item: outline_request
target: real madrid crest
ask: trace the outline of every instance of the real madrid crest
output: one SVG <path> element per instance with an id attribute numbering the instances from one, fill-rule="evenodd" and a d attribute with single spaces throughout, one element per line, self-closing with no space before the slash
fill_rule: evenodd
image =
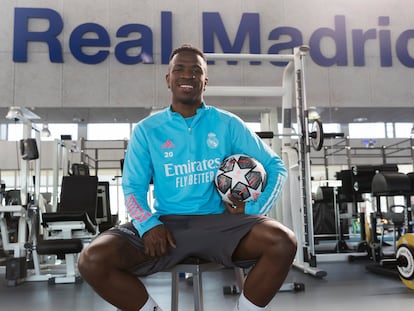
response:
<path id="1" fill-rule="evenodd" d="M 207 144 L 209 148 L 214 149 L 218 147 L 219 143 L 218 139 L 217 138 L 215 133 L 209 133 L 208 136 L 207 140 Z"/>

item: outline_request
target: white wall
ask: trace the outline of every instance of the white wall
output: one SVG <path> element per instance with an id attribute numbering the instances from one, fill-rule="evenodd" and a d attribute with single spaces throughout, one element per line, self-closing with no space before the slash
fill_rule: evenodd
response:
<path id="1" fill-rule="evenodd" d="M 18 106 L 35 107 L 155 107 L 167 105 L 169 96 L 164 80 L 166 65 L 161 65 L 161 11 L 172 12 L 172 47 L 189 42 L 202 48 L 203 42 L 202 14 L 208 12 L 219 12 L 230 40 L 234 42 L 241 18 L 246 13 L 258 13 L 260 17 L 260 36 L 261 52 L 266 53 L 274 45 L 290 39 L 283 35 L 279 40 L 268 40 L 271 30 L 281 27 L 290 27 L 299 30 L 303 37 L 303 43 L 308 44 L 311 36 L 320 28 L 334 29 L 335 16 L 344 16 L 346 24 L 346 48 L 348 64 L 344 66 L 332 65 L 327 67 L 316 64 L 313 57 L 309 57 L 307 81 L 308 100 L 313 106 L 326 107 L 383 106 L 412 107 L 414 103 L 412 87 L 413 83 L 413 70 L 402 63 L 397 56 L 396 42 L 402 33 L 414 28 L 413 10 L 414 2 L 407 0 L 317 0 L 309 1 L 293 0 L 217 1 L 188 0 L 150 1 L 122 0 L 48 0 L 31 1 L 2 0 L 0 14 L 0 107 Z M 32 42 L 28 45 L 28 62 L 13 62 L 14 22 L 14 9 L 16 8 L 46 8 L 54 10 L 62 17 L 64 28 L 58 37 L 64 48 L 64 63 L 52 63 L 49 58 L 47 44 Z M 115 46 L 126 39 L 116 37 L 116 31 L 123 25 L 133 23 L 144 24 L 152 30 L 153 40 L 154 64 L 123 65 L 114 56 Z M 281 69 L 266 62 L 257 67 L 244 63 L 233 67 L 222 62 L 210 67 L 210 85 L 242 84 L 253 85 L 279 84 L 281 79 Z M 98 23 L 110 34 L 111 48 L 85 48 L 85 53 L 96 53 L 99 49 L 110 50 L 110 56 L 102 63 L 91 65 L 80 62 L 70 53 L 68 42 L 74 28 L 85 23 Z M 377 38 L 368 41 L 365 47 L 365 66 L 353 66 L 352 29 L 360 29 L 364 32 L 370 29 Z M 381 29 L 389 37 L 393 64 L 389 68 L 380 65 L 381 48 L 378 37 Z M 333 57 L 338 52 L 332 38 L 326 37 L 321 41 L 321 51 L 326 58 Z M 239 99 L 213 99 L 211 103 L 219 106 L 244 105 L 248 107 L 251 100 Z M 44 19 L 30 19 L 29 31 L 45 31 L 49 25 Z M 256 107 L 280 104 L 280 100 L 254 99 Z M 407 45 L 408 59 L 414 58 L 414 46 L 410 38 Z M 389 25 L 379 26 L 379 16 L 389 17 Z M 249 52 L 248 47 L 250 40 L 246 39 L 241 52 Z M 214 52 L 223 52 L 216 39 Z"/>

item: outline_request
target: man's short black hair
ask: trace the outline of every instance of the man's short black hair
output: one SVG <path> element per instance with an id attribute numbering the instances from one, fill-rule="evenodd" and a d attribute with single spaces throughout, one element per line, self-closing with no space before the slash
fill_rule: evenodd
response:
<path id="1" fill-rule="evenodd" d="M 192 52 L 198 55 L 203 58 L 203 60 L 207 62 L 207 60 L 204 54 L 200 49 L 189 44 L 185 44 L 173 50 L 172 54 L 171 52 L 170 61 L 171 61 L 174 56 L 179 53 L 187 51 Z"/>

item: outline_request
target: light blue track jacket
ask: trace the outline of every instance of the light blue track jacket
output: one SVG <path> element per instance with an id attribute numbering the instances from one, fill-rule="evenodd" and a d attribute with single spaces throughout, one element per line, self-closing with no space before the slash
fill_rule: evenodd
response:
<path id="1" fill-rule="evenodd" d="M 204 104 L 197 110 L 197 114 L 189 119 L 185 119 L 179 114 L 167 108 L 142 120 L 135 127 L 125 157 L 122 182 L 126 207 L 134 225 L 141 236 L 150 229 L 160 224 L 159 215 L 192 215 L 215 214 L 223 213 L 226 209 L 214 185 L 214 177 L 218 167 L 223 159 L 234 154 L 246 154 L 261 162 L 267 173 L 267 184 L 264 191 L 257 200 L 246 202 L 245 214 L 266 214 L 273 207 L 288 173 L 280 157 L 253 132 L 249 130 L 241 119 L 233 114 Z M 154 203 L 152 211 L 148 203 L 148 192 L 151 178 L 154 184 Z"/>

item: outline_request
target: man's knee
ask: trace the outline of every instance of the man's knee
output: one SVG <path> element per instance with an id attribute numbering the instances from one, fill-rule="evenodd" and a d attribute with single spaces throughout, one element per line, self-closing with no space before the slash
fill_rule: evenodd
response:
<path id="1" fill-rule="evenodd" d="M 93 277 L 97 275 L 104 275 L 113 260 L 113 244 L 105 241 L 106 240 L 96 240 L 84 249 L 80 254 L 78 261 L 78 269 L 81 275 L 86 279 Z"/>
<path id="2" fill-rule="evenodd" d="M 274 256 L 279 258 L 284 257 L 288 260 L 293 260 L 296 253 L 297 247 L 297 241 L 294 233 L 288 228 L 278 223 L 275 225 L 267 226 L 266 231 L 262 231 L 262 238 L 266 241 L 266 245 L 265 250 L 270 253 Z"/>
<path id="3" fill-rule="evenodd" d="M 296 254 L 297 248 L 297 240 L 295 234 L 290 229 L 286 228 L 284 228 L 281 232 L 281 240 L 280 244 L 283 246 L 280 248 L 283 253 L 284 251 L 286 255 L 289 256 L 292 262 Z"/>
<path id="4" fill-rule="evenodd" d="M 99 263 L 105 263 L 101 259 L 102 256 L 97 252 L 94 251 L 94 247 L 93 246 L 89 246 L 83 250 L 80 254 L 78 261 L 78 269 L 80 273 L 83 277 L 87 279 L 93 275 L 98 274 L 100 269 L 104 267 Z"/>

